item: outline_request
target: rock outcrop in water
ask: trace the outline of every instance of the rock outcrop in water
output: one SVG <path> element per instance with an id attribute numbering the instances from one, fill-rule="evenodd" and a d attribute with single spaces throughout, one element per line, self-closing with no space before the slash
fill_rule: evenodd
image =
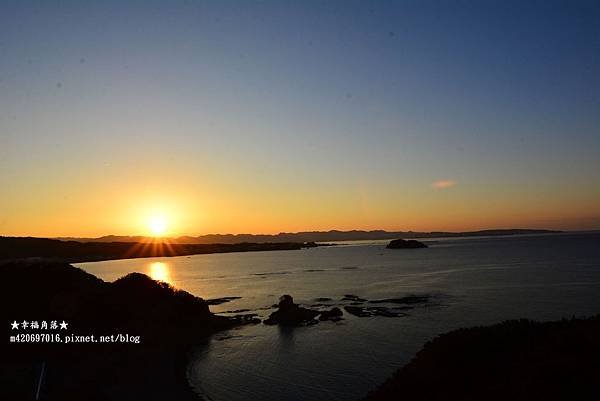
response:
<path id="1" fill-rule="evenodd" d="M 341 309 L 337 307 L 335 307 L 330 310 L 321 311 L 319 318 L 320 321 L 326 321 L 328 320 L 333 321 L 337 321 L 342 319 L 343 313 Z"/>
<path id="2" fill-rule="evenodd" d="M 372 300 L 368 301 L 370 303 L 381 303 L 402 304 L 420 304 L 429 302 L 431 296 L 427 295 L 419 295 L 421 296 L 414 295 L 411 295 L 398 298 L 388 298 L 384 299 Z"/>
<path id="3" fill-rule="evenodd" d="M 368 300 L 359 297 L 355 295 L 351 294 L 347 294 L 340 300 L 342 301 L 346 301 L 361 302 L 365 302 Z"/>
<path id="4" fill-rule="evenodd" d="M 391 249 L 411 249 L 428 248 L 428 246 L 420 241 L 413 240 L 395 239 L 397 240 L 392 240 L 386 247 L 386 248 Z"/>
<path id="5" fill-rule="evenodd" d="M 219 305 L 225 303 L 230 302 L 234 300 L 241 299 L 241 297 L 237 296 L 229 296 L 227 297 L 222 297 L 218 298 L 208 299 L 206 301 L 208 305 Z"/>
<path id="6" fill-rule="evenodd" d="M 587 319 L 575 319 L 541 323 L 525 320 L 514 320 L 490 326 L 460 329 L 444 334 L 427 343 L 408 364 L 399 370 L 379 388 L 367 396 L 366 401 L 446 401 L 453 400 L 476 401 L 482 400 L 495 401 L 578 401 L 600 399 L 600 387 L 597 382 L 600 375 L 600 315 Z"/>
<path id="7" fill-rule="evenodd" d="M 291 326 L 297 326 L 316 323 L 315 317 L 319 315 L 320 311 L 304 308 L 294 303 L 291 295 L 282 295 L 279 300 L 278 306 L 278 310 L 270 314 L 269 318 L 263 321 L 268 325 L 273 325 L 277 324 Z"/>
<path id="8" fill-rule="evenodd" d="M 344 307 L 347 312 L 355 316 L 360 317 L 382 316 L 385 317 L 400 317 L 407 316 L 406 314 L 393 309 L 394 308 L 380 307 L 375 307 L 353 306 L 349 305 Z"/>
<path id="9" fill-rule="evenodd" d="M 274 325 L 278 324 L 292 326 L 298 326 L 315 324 L 319 321 L 331 321 L 335 322 L 341 320 L 345 310 L 349 314 L 358 317 L 402 317 L 407 316 L 406 311 L 421 307 L 432 306 L 431 300 L 434 296 L 429 294 L 417 295 L 410 295 L 394 298 L 390 298 L 369 300 L 352 294 L 346 294 L 336 303 L 320 303 L 311 305 L 312 308 L 306 308 L 294 303 L 290 295 L 281 295 L 279 303 L 271 306 L 278 309 L 262 322 L 268 325 Z M 329 302 L 334 300 L 328 297 L 321 297 L 315 299 Z M 332 308 L 328 310 L 323 308 Z"/>
<path id="10" fill-rule="evenodd" d="M 402 317 L 407 316 L 406 311 L 419 307 L 430 306 L 434 304 L 430 302 L 433 296 L 429 294 L 419 295 L 409 295 L 396 298 L 391 298 L 368 300 L 352 294 L 345 294 L 341 301 L 344 310 L 350 314 L 359 317 L 371 317 L 375 316 L 390 317 Z M 376 303 L 378 306 L 371 305 Z"/>

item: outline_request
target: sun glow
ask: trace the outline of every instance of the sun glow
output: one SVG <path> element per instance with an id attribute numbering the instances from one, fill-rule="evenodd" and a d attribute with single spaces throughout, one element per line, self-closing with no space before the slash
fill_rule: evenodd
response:
<path id="1" fill-rule="evenodd" d="M 157 215 L 151 217 L 148 222 L 149 229 L 152 234 L 157 237 L 164 235 L 166 232 L 168 224 L 167 218 L 161 215 Z"/>

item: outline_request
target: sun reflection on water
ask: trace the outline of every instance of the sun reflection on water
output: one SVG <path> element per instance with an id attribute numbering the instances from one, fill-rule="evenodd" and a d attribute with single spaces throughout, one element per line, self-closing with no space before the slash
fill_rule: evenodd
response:
<path id="1" fill-rule="evenodd" d="M 158 281 L 162 281 L 167 283 L 172 284 L 169 268 L 167 264 L 163 262 L 154 262 L 149 265 L 149 276 L 153 279 Z"/>

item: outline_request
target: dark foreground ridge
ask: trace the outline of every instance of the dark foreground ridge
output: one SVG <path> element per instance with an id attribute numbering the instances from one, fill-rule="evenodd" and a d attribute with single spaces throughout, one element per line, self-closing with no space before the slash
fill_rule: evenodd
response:
<path id="1" fill-rule="evenodd" d="M 89 242 L 65 241 L 43 238 L 21 237 L 0 237 L 0 260 L 20 259 L 35 257 L 51 259 L 70 263 L 118 259 L 171 256 L 182 256 L 200 254 L 260 251 L 295 250 L 325 245 L 312 242 L 246 243 L 226 244 L 185 244 L 171 243 L 164 240 L 149 241 L 136 243 L 132 242 Z"/>
<path id="2" fill-rule="evenodd" d="M 3 340 L 0 349 L 0 399 L 34 400 L 42 367 L 45 371 L 40 389 L 40 399 L 81 400 L 168 400 L 199 400 L 188 386 L 185 373 L 187 353 L 191 347 L 205 342 L 214 332 L 245 323 L 244 319 L 222 317 L 212 314 L 204 300 L 138 273 L 132 273 L 111 283 L 105 282 L 82 270 L 63 263 L 0 262 L 0 303 L 2 307 Z M 9 342 L 11 336 L 43 333 L 59 334 L 63 339 L 60 343 L 41 343 Z M 45 329 L 23 328 L 21 322 L 64 321 L 69 325 L 66 329 Z M 129 342 L 101 342 L 99 336 L 130 336 Z M 94 336 L 97 342 L 78 343 L 75 336 L 72 343 L 64 343 L 70 335 L 85 337 Z M 11 328 L 12 321 L 18 322 L 19 328 Z"/>
<path id="3" fill-rule="evenodd" d="M 427 343 L 409 364 L 397 371 L 394 376 L 367 397 L 364 401 L 429 401 L 454 400 L 469 401 L 492 400 L 530 401 L 583 400 L 599 399 L 600 389 L 598 382 L 600 375 L 600 315 L 586 319 L 576 319 L 542 323 L 525 320 L 509 321 L 491 326 L 460 329 L 442 335 Z"/>

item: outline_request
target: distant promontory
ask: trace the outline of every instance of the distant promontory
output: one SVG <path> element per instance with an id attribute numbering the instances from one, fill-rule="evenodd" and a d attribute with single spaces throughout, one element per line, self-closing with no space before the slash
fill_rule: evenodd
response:
<path id="1" fill-rule="evenodd" d="M 73 263 L 107 260 L 151 257 L 182 256 L 201 254 L 240 252 L 265 251 L 297 250 L 319 246 L 325 246 L 328 244 L 316 244 L 312 242 L 243 243 L 227 244 L 220 243 L 210 244 L 190 244 L 174 243 L 166 239 L 148 239 L 138 242 L 99 242 L 67 241 L 43 238 L 21 237 L 0 237 L 0 260 L 13 260 L 33 258 L 41 258 L 49 260 Z"/>
<path id="2" fill-rule="evenodd" d="M 413 239 L 426 238 L 459 237 L 500 236 L 560 233 L 561 231 L 537 229 L 489 229 L 487 230 L 455 232 L 435 231 L 430 232 L 374 230 L 370 231 L 359 230 L 343 231 L 336 230 L 322 231 L 311 231 L 291 233 L 282 232 L 274 235 L 262 234 L 210 234 L 198 236 L 182 236 L 168 239 L 173 243 L 186 244 L 235 244 L 247 242 L 254 243 L 289 243 L 320 242 L 366 240 L 390 240 L 398 238 L 409 238 Z M 96 238 L 78 238 L 72 237 L 58 238 L 64 240 L 72 240 L 82 242 L 142 242 L 147 241 L 148 237 L 138 236 L 117 236 L 112 235 Z"/>

